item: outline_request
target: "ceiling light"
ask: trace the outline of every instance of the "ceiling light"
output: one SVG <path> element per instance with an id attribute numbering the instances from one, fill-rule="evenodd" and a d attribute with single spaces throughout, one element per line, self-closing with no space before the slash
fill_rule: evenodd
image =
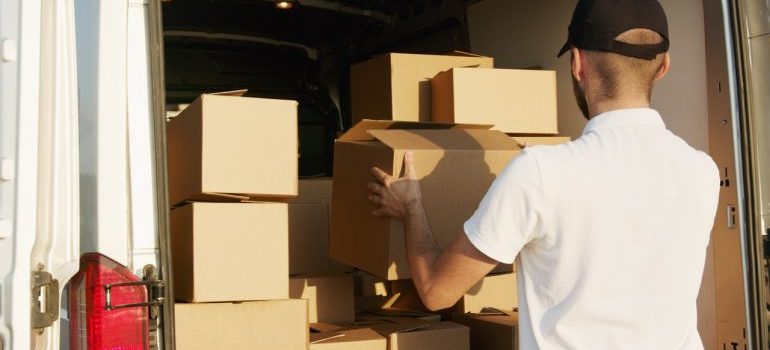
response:
<path id="1" fill-rule="evenodd" d="M 282 10 L 288 10 L 292 8 L 293 8 L 294 5 L 292 1 L 278 1 L 276 2 L 275 3 L 275 7 Z"/>

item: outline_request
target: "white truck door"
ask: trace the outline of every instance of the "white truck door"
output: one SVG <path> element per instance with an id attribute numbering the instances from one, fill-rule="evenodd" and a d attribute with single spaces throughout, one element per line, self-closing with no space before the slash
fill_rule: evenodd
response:
<path id="1" fill-rule="evenodd" d="M 0 281 L 0 347 L 18 349 L 55 349 L 59 343 L 59 305 L 63 284 L 77 271 L 79 252 L 78 145 L 77 85 L 75 63 L 73 5 L 71 0 L 47 1 L 0 1 L 0 136 L 0 273 L 3 277 Z"/>
<path id="2" fill-rule="evenodd" d="M 150 295 L 150 325 L 150 348 L 171 348 L 170 341 L 160 342 L 158 336 L 168 336 L 168 323 L 164 323 L 162 329 L 158 329 L 158 312 L 168 316 L 169 310 L 158 305 L 165 298 L 157 294 L 169 293 L 156 278 L 165 278 L 167 254 L 160 247 L 159 231 L 165 232 L 166 221 L 165 180 L 158 180 L 158 174 L 165 171 L 164 163 L 158 161 L 158 153 L 166 150 L 157 141 L 158 127 L 156 105 L 161 102 L 152 89 L 154 76 L 163 72 L 153 71 L 151 63 L 152 24 L 150 8 L 159 9 L 161 5 L 144 0 L 74 0 L 76 21 L 80 119 L 81 201 L 81 249 L 83 254 L 96 253 L 103 255 L 126 267 L 137 276 L 155 281 L 149 289 L 157 292 Z"/>

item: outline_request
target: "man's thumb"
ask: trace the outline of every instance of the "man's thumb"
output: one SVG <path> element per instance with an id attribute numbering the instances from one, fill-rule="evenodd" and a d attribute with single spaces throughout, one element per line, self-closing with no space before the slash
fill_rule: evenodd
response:
<path id="1" fill-rule="evenodd" d="M 411 151 L 407 151 L 404 156 L 404 164 L 405 168 L 404 177 L 408 179 L 417 179 L 417 173 L 414 166 L 413 154 Z"/>

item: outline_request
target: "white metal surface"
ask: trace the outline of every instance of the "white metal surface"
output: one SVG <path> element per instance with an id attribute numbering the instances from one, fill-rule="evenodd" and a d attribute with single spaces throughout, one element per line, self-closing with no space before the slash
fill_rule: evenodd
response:
<path id="1" fill-rule="evenodd" d="M 140 275 L 143 266 L 147 264 L 158 266 L 159 262 L 157 243 L 157 218 L 155 172 L 155 164 L 153 144 L 152 113 L 148 48 L 149 43 L 148 6 L 146 1 L 130 0 L 128 10 L 127 61 L 128 81 L 128 93 L 127 97 L 128 109 L 129 159 L 130 174 L 131 236 L 130 267 L 135 274 Z"/>
<path id="2" fill-rule="evenodd" d="M 75 50 L 74 11 L 73 0 L 47 0 L 41 2 L 40 71 L 38 143 L 38 192 L 36 238 L 29 257 L 32 269 L 50 272 L 59 282 L 60 294 L 66 283 L 79 269 L 79 186 L 77 84 Z M 53 326 L 33 333 L 33 346 L 37 349 L 59 349 L 59 322 L 55 322 Z"/>
<path id="3" fill-rule="evenodd" d="M 5 229 L 11 228 L 10 236 L 0 241 L 0 336 L 5 347 L 9 349 L 30 349 L 30 265 L 29 256 L 35 236 L 36 222 L 37 157 L 39 88 L 40 1 L 30 0 L 4 1 L 0 2 L 0 37 L 5 42 L 15 43 L 18 59 L 3 59 L 0 63 L 0 158 L 14 159 L 15 165 L 15 180 L 0 182 L 0 219 L 5 221 Z M 2 47 L 4 58 L 14 58 L 8 54 L 9 47 Z"/>
<path id="4" fill-rule="evenodd" d="M 127 55 L 128 3 L 124 0 L 101 1 L 97 0 L 75 0 L 77 41 L 80 125 L 81 193 L 81 252 L 99 252 L 125 265 L 129 265 L 130 237 L 130 216 L 128 165 L 127 80 Z"/>

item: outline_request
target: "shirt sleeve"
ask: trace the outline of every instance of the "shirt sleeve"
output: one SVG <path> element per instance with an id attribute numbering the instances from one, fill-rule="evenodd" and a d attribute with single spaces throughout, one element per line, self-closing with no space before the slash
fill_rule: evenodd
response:
<path id="1" fill-rule="evenodd" d="M 543 222 L 543 194 L 540 173 L 536 160 L 530 151 L 524 150 L 520 155 L 510 162 L 493 183 L 473 215 L 464 225 L 464 230 L 471 243 L 485 255 L 502 263 L 511 264 L 525 244 L 542 234 Z"/>

